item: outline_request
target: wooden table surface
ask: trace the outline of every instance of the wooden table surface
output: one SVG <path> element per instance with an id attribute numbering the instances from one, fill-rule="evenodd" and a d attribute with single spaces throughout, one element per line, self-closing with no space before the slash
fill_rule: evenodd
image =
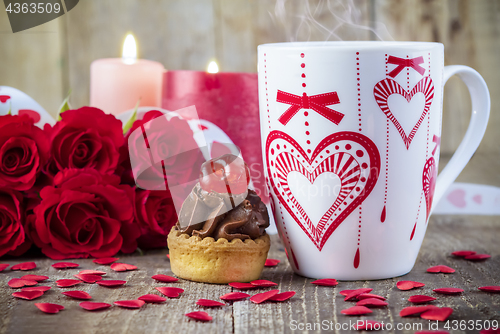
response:
<path id="1" fill-rule="evenodd" d="M 321 332 L 323 325 L 354 322 L 359 319 L 373 319 L 391 324 L 393 328 L 389 333 L 412 333 L 420 329 L 428 329 L 429 321 L 417 317 L 403 318 L 399 316 L 400 309 L 412 305 L 407 300 L 410 295 L 423 294 L 438 297 L 433 305 L 453 307 L 454 311 L 448 320 L 453 321 L 500 320 L 500 294 L 481 292 L 477 288 L 481 286 L 500 285 L 500 223 L 498 217 L 478 216 L 437 216 L 432 216 L 416 265 L 410 273 L 400 278 L 374 281 L 341 282 L 335 287 L 323 287 L 310 284 L 313 280 L 293 274 L 282 245 L 277 236 L 273 236 L 269 257 L 280 259 L 281 263 L 276 267 L 263 269 L 262 278 L 277 282 L 281 291 L 295 290 L 297 294 L 291 300 L 281 303 L 265 303 L 257 305 L 247 300 L 230 303 L 218 309 L 205 309 L 194 304 L 200 298 L 218 300 L 221 295 L 233 291 L 229 285 L 214 285 L 183 281 L 169 284 L 159 283 L 150 278 L 154 274 L 172 275 L 166 250 L 148 251 L 144 255 L 136 254 L 120 257 L 120 262 L 137 265 L 138 270 L 127 272 L 113 272 L 109 267 L 95 264 L 89 259 L 73 261 L 81 264 L 79 269 L 57 270 L 50 266 L 57 261 L 41 257 L 34 258 L 4 259 L 0 262 L 14 264 L 26 261 L 36 261 L 37 269 L 27 272 L 6 270 L 0 273 L 0 333 L 202 333 L 287 333 L 319 324 L 308 332 L 312 333 Z M 61 294 L 65 290 L 82 290 L 91 294 L 94 301 L 112 303 L 117 300 L 134 299 L 148 293 L 158 293 L 154 288 L 161 286 L 175 286 L 186 290 L 178 299 L 170 299 L 162 304 L 147 304 L 138 310 L 129 310 L 114 306 L 107 310 L 89 313 L 78 306 L 79 302 Z M 389 303 L 388 307 L 375 309 L 371 315 L 360 317 L 344 316 L 339 312 L 355 304 L 351 302 L 345 302 L 339 292 L 345 289 L 355 289 L 363 287 L 373 288 L 373 293 L 384 296 Z M 20 300 L 10 296 L 16 289 L 9 288 L 7 283 L 11 278 L 20 277 L 26 273 L 45 275 L 51 277 L 45 284 L 53 287 L 43 296 L 33 301 Z M 64 289 L 56 287 L 55 280 L 71 277 L 83 269 L 98 269 L 108 272 L 107 279 L 125 279 L 128 284 L 118 288 L 107 288 L 94 284 L 81 284 L 77 287 Z M 449 253 L 461 249 L 468 249 L 490 254 L 491 258 L 485 261 L 473 262 L 455 258 Z M 64 310 L 54 315 L 44 314 L 34 306 L 34 302 L 52 302 L 65 306 Z M 396 288 L 397 280 L 413 280 L 426 283 L 425 287 L 410 291 L 401 291 Z M 214 318 L 211 322 L 205 323 L 191 320 L 183 314 L 204 309 Z M 443 264 L 457 269 L 454 274 L 426 274 L 427 267 Z M 464 293 L 458 296 L 438 295 L 431 290 L 443 287 L 456 287 L 464 289 Z M 465 173 L 467 177 L 482 160 L 475 160 Z M 498 172 L 493 171 L 489 180 L 498 185 Z M 450 333 L 478 333 L 478 330 L 451 330 Z M 334 326 L 332 332 L 340 333 L 359 332 L 354 330 L 335 330 Z M 397 330 L 395 326 L 406 326 L 407 330 Z M 253 294 L 267 290 L 260 289 L 249 292 Z M 438 326 L 443 329 L 444 322 Z"/>

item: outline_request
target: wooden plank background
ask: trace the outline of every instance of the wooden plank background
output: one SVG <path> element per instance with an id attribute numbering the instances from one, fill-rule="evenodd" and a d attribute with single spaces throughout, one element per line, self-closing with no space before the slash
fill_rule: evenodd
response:
<path id="1" fill-rule="evenodd" d="M 296 40 L 367 40 L 371 39 L 433 41 L 445 43 L 445 64 L 463 64 L 473 67 L 481 73 L 489 86 L 492 99 L 492 113 L 489 128 L 480 148 L 482 152 L 499 153 L 500 132 L 493 130 L 500 125 L 500 2 L 496 0 L 241 0 L 199 0 L 193 1 L 171 0 L 85 0 L 63 17 L 27 31 L 12 34 L 6 13 L 0 11 L 0 85 L 12 86 L 30 94 L 53 115 L 71 87 L 72 91 L 71 102 L 75 108 L 89 103 L 89 66 L 92 61 L 99 58 L 120 56 L 125 33 L 133 32 L 137 39 L 140 57 L 161 62 L 168 69 L 204 70 L 210 60 L 216 59 L 222 71 L 256 72 L 256 49 L 258 44 Z M 470 116 L 470 102 L 465 85 L 453 77 L 445 89 L 442 152 L 448 154 L 454 151 L 466 130 Z"/>

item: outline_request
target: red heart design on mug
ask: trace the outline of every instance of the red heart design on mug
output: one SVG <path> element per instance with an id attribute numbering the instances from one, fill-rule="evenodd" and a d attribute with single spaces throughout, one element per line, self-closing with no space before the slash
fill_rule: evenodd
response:
<path id="1" fill-rule="evenodd" d="M 29 109 L 21 109 L 18 111 L 18 115 L 27 115 L 31 118 L 33 119 L 34 123 L 38 123 L 41 119 L 41 117 L 39 113 L 33 110 Z"/>
<path id="2" fill-rule="evenodd" d="M 425 197 L 426 203 L 426 222 L 429 217 L 432 205 L 437 176 L 437 171 L 435 159 L 431 156 L 426 162 L 424 166 L 422 178 L 423 189 Z"/>
<path id="3" fill-rule="evenodd" d="M 333 232 L 370 194 L 378 179 L 380 168 L 380 156 L 377 147 L 369 138 L 361 134 L 353 132 L 340 132 L 330 135 L 323 139 L 309 156 L 299 144 L 290 136 L 280 131 L 272 131 L 267 138 L 266 145 L 266 157 L 268 173 L 274 193 L 278 196 L 280 202 L 320 251 Z M 302 204 L 291 191 L 288 177 L 291 172 L 297 172 L 308 180 L 311 185 L 321 176 L 327 173 L 333 173 L 340 182 L 338 192 L 325 212 L 317 222 L 312 222 L 310 217 L 304 209 L 304 205 L 314 203 L 314 199 Z M 320 197 L 325 198 L 322 193 Z"/>
<path id="4" fill-rule="evenodd" d="M 1 103 L 5 103 L 9 98 L 10 100 L 10 96 L 6 95 L 0 95 L 0 101 Z"/>
<path id="5" fill-rule="evenodd" d="M 431 78 L 428 76 L 421 79 L 413 88 L 409 93 L 401 87 L 395 80 L 388 78 L 377 83 L 374 88 L 374 96 L 377 103 L 386 116 L 390 119 L 400 134 L 407 149 L 408 149 L 417 131 L 428 112 L 432 103 L 434 95 L 434 86 Z M 396 94 L 402 95 L 409 103 L 417 92 L 424 94 L 425 100 L 425 104 L 421 115 L 417 122 L 412 129 L 408 136 L 399 122 L 391 111 L 388 105 L 388 99 L 391 95 Z"/>

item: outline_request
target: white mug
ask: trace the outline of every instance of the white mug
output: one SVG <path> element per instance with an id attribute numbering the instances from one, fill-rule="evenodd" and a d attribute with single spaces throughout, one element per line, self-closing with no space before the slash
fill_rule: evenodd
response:
<path id="1" fill-rule="evenodd" d="M 465 66 L 444 66 L 443 44 L 420 42 L 304 42 L 259 45 L 258 49 L 259 95 L 262 143 L 266 175 L 275 221 L 293 270 L 300 275 L 313 278 L 334 278 L 342 280 L 361 280 L 382 279 L 404 275 L 414 266 L 426 229 L 432 207 L 465 166 L 478 146 L 484 134 L 489 116 L 490 102 L 487 86 L 481 76 L 474 70 Z M 437 177 L 441 131 L 443 87 L 447 80 L 456 73 L 469 88 L 473 108 L 471 121 L 464 139 L 443 172 Z"/>

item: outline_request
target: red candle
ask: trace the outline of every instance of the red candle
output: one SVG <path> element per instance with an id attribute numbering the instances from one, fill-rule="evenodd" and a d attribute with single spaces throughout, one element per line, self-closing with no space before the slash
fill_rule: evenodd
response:
<path id="1" fill-rule="evenodd" d="M 189 106 L 195 105 L 199 118 L 210 121 L 222 129 L 242 151 L 243 158 L 250 168 L 252 181 L 257 191 L 264 201 L 268 204 L 268 197 L 264 178 L 260 131 L 258 100 L 258 88 L 257 73 L 233 73 L 229 72 L 211 73 L 200 71 L 177 70 L 164 72 L 164 76 L 162 100 L 162 107 L 172 111 Z"/>

